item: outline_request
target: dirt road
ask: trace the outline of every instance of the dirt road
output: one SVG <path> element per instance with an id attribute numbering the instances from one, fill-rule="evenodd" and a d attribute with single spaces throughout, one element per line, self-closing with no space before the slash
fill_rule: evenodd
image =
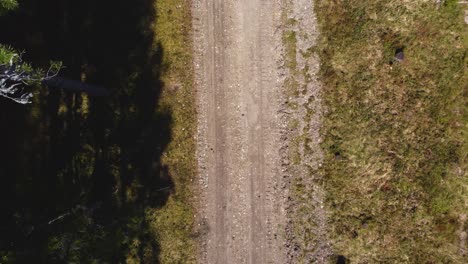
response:
<path id="1" fill-rule="evenodd" d="M 199 126 L 198 147 L 201 193 L 199 217 L 199 227 L 202 243 L 200 263 L 285 263 L 284 236 L 281 232 L 284 222 L 283 197 L 280 192 L 281 177 L 279 159 L 280 137 L 278 112 L 280 103 L 280 90 L 281 82 L 278 77 L 277 63 L 280 58 L 280 36 L 276 31 L 279 25 L 280 9 L 276 1 L 256 0 L 239 0 L 235 1 L 215 0 L 194 0 L 195 59 L 198 93 Z"/>

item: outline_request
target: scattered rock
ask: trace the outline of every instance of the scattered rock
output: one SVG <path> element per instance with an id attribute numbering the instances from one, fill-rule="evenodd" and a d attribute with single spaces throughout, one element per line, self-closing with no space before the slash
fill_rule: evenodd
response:
<path id="1" fill-rule="evenodd" d="M 404 52 L 404 48 L 397 48 L 395 52 L 395 61 L 400 62 L 402 62 L 405 58 Z"/>

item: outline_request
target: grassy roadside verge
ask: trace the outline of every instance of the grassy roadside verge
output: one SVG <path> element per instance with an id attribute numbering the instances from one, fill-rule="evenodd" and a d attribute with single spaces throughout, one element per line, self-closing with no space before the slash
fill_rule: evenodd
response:
<path id="1" fill-rule="evenodd" d="M 193 210 L 190 202 L 191 194 L 191 182 L 196 172 L 195 161 L 195 147 L 194 136 L 196 129 L 196 112 L 195 114 L 192 68 L 191 19 L 190 1 L 182 0 L 164 0 L 155 2 L 157 20 L 154 26 L 155 36 L 155 43 L 160 43 L 164 53 L 163 64 L 166 69 L 161 78 L 165 85 L 165 89 L 162 94 L 159 107 L 163 111 L 168 108 L 172 113 L 171 141 L 165 152 L 162 162 L 167 166 L 174 182 L 175 191 L 169 198 L 165 206 L 159 209 L 152 209 L 147 212 L 147 216 L 150 220 L 150 228 L 153 235 L 160 244 L 160 251 L 159 258 L 161 263 L 191 263 L 195 261 L 195 245 L 191 238 L 193 221 Z"/>
<path id="2" fill-rule="evenodd" d="M 438 9 L 434 1 L 331 1 L 317 0 L 316 5 L 322 37 L 318 48 L 321 59 L 321 77 L 324 84 L 323 95 L 327 111 L 323 127 L 325 159 L 323 171 L 328 204 L 331 213 L 330 222 L 335 252 L 356 263 L 390 262 L 395 263 L 462 263 L 466 258 L 459 232 L 467 229 L 463 214 L 467 210 L 466 145 L 466 111 L 464 99 L 466 83 L 466 31 L 460 6 L 454 1 L 443 1 Z M 400 63 L 394 59 L 398 51 L 403 51 L 405 58 Z"/>

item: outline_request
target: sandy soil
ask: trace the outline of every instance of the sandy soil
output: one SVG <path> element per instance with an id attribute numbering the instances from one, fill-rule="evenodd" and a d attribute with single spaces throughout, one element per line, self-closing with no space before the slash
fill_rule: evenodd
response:
<path id="1" fill-rule="evenodd" d="M 279 73 L 278 67 L 280 59 L 281 40 L 279 31 L 280 7 L 276 0 L 239 0 L 235 1 L 213 0 L 196 0 L 193 7 L 194 23 L 196 87 L 198 95 L 199 127 L 198 140 L 199 178 L 201 189 L 199 200 L 198 225 L 197 230 L 200 236 L 200 263 L 286 263 L 286 257 L 284 228 L 285 216 L 281 183 L 281 162 L 279 157 L 280 141 L 280 119 L 279 114 L 282 82 Z"/>

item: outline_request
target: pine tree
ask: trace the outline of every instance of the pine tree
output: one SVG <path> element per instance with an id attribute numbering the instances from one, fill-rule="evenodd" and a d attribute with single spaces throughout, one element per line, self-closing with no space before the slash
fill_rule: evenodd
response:
<path id="1" fill-rule="evenodd" d="M 40 69 L 36 69 L 22 59 L 22 53 L 17 51 L 11 47 L 0 44 L 0 96 L 10 99 L 21 104 L 26 104 L 31 103 L 31 99 L 33 95 L 30 87 L 35 84 L 44 84 L 51 87 L 55 87 L 74 92 L 84 92 L 94 96 L 104 96 L 108 95 L 107 90 L 101 87 L 84 83 L 78 81 L 72 80 L 57 76 L 62 66 L 60 62 L 51 62 L 48 70 L 44 71 Z M 0 0 L 0 15 L 4 14 L 8 11 L 16 8 L 19 4 L 14 0 Z"/>

